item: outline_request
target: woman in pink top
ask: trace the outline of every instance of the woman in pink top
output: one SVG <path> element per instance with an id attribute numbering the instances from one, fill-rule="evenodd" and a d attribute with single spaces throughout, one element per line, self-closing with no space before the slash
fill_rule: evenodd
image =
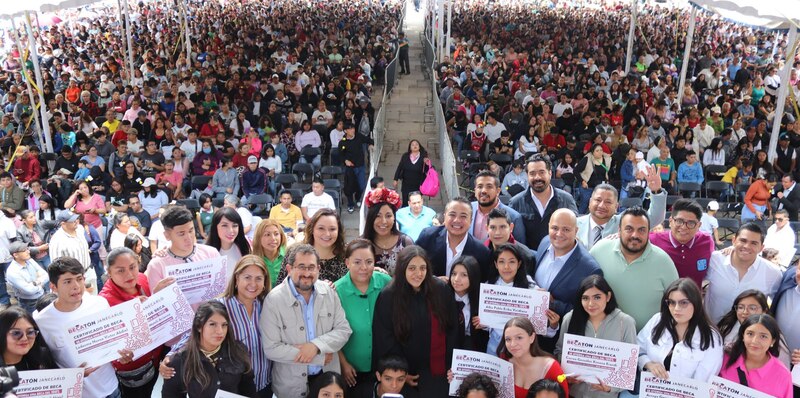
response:
<path id="1" fill-rule="evenodd" d="M 736 341 L 730 351 L 724 357 L 720 377 L 733 381 L 778 398 L 792 398 L 793 390 L 791 373 L 778 358 L 779 348 L 783 341 L 782 335 L 775 319 L 767 314 L 750 315 L 741 325 Z"/>
<path id="2" fill-rule="evenodd" d="M 248 155 L 259 157 L 262 149 L 263 143 L 259 135 L 257 130 L 252 128 L 247 128 L 246 131 L 245 137 L 241 139 L 240 143 L 246 143 L 250 145 L 250 149 Z"/>
<path id="3" fill-rule="evenodd" d="M 183 173 L 175 171 L 175 161 L 170 159 L 165 162 L 165 171 L 157 174 L 156 177 L 156 182 L 159 187 L 169 189 L 171 198 L 176 199 L 183 196 L 181 187 L 183 180 Z"/>
<path id="4" fill-rule="evenodd" d="M 85 221 L 95 227 L 98 231 L 102 231 L 102 222 L 100 216 L 106 213 L 106 209 L 105 204 L 101 196 L 94 193 L 87 181 L 80 181 L 75 190 L 66 201 L 64 205 L 67 210 L 74 206 L 73 212 L 77 214 L 84 214 Z"/>

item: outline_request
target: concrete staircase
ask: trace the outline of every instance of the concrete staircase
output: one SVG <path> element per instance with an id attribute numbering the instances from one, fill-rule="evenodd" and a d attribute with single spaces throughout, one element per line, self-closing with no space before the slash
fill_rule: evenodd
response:
<path id="1" fill-rule="evenodd" d="M 431 83 L 423 74 L 423 46 L 419 38 L 424 26 L 423 11 L 415 12 L 413 6 L 409 3 L 407 9 L 404 31 L 410 41 L 409 60 L 411 67 L 411 75 L 400 75 L 389 102 L 386 106 L 387 117 L 383 151 L 377 174 L 385 179 L 388 185 L 393 179 L 394 173 L 402 155 L 407 151 L 410 140 L 416 139 L 423 145 L 437 170 L 441 170 L 438 138 L 435 126 L 432 104 L 438 104 L 438 99 L 434 99 L 431 93 Z M 439 212 L 443 210 L 444 205 L 441 193 L 437 198 L 426 198 L 426 205 Z"/>

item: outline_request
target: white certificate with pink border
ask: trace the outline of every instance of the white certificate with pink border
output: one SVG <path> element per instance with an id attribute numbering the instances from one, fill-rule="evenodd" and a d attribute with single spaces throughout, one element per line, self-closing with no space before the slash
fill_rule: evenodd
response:
<path id="1" fill-rule="evenodd" d="M 689 378 L 684 378 L 671 375 L 668 380 L 661 379 L 648 372 L 642 372 L 640 382 L 640 398 L 713 398 L 713 388 L 709 383 L 702 381 Z"/>
<path id="2" fill-rule="evenodd" d="M 500 393 L 499 397 L 514 398 L 514 377 L 513 364 L 496 356 L 474 351 L 454 349 L 451 369 L 453 373 L 453 379 L 451 383 L 449 392 L 450 396 L 455 396 L 458 389 L 466 376 L 476 372 L 490 377 L 497 387 Z"/>
<path id="3" fill-rule="evenodd" d="M 227 257 L 217 257 L 216 258 L 175 265 L 170 265 L 165 267 L 165 277 L 174 277 L 177 284 L 190 304 L 200 304 L 213 298 L 219 297 L 223 293 L 228 281 L 227 264 Z"/>
<path id="4" fill-rule="evenodd" d="M 87 362 L 87 367 L 95 367 L 119 359 L 120 355 L 118 351 L 125 349 L 135 351 L 151 343 L 148 323 L 142 309 L 142 304 L 139 297 L 101 311 L 92 313 L 76 320 L 65 326 L 67 344 L 65 348 L 72 351 L 71 356 L 75 358 L 77 363 Z"/>
<path id="5" fill-rule="evenodd" d="M 546 312 L 549 307 L 549 301 L 550 293 L 546 291 L 494 285 L 482 283 L 480 287 L 479 310 L 479 316 L 481 324 L 494 329 L 503 329 L 507 321 L 515 317 L 525 317 L 532 321 L 536 334 L 542 335 L 546 334 L 548 322 Z"/>
<path id="6" fill-rule="evenodd" d="M 628 390 L 633 389 L 635 384 L 639 350 L 639 345 L 570 334 L 564 334 L 561 365 L 565 373 L 572 374 L 586 383 L 599 384 L 598 379 L 610 387 L 620 388 Z"/>
<path id="7" fill-rule="evenodd" d="M 714 393 L 713 398 L 773 398 L 771 395 L 764 393 L 758 391 L 735 382 L 716 376 L 711 379 L 711 388 Z"/>
<path id="8" fill-rule="evenodd" d="M 143 303 L 142 307 L 147 320 L 152 342 L 146 346 L 134 351 L 134 360 L 139 358 L 190 329 L 194 318 L 194 311 L 177 284 L 173 283 L 151 296 Z"/>
<path id="9" fill-rule="evenodd" d="M 23 371 L 19 372 L 19 385 L 15 389 L 15 396 L 19 398 L 79 398 L 82 396 L 84 373 L 84 368 L 67 368 L 65 369 L 37 370 L 33 371 Z"/>

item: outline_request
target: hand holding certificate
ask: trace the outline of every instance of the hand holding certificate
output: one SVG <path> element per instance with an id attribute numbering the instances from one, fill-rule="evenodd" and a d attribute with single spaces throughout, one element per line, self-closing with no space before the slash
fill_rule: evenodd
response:
<path id="1" fill-rule="evenodd" d="M 494 356 L 474 351 L 455 349 L 453 352 L 453 357 L 451 369 L 453 373 L 453 379 L 450 385 L 449 395 L 455 396 L 457 391 L 465 377 L 470 374 L 475 372 L 489 376 L 498 388 L 501 397 L 514 397 L 514 376 L 513 365 L 509 362 Z"/>
<path id="2" fill-rule="evenodd" d="M 124 349 L 135 351 L 150 344 L 151 340 L 147 320 L 142 310 L 142 302 L 136 298 L 129 301 L 104 310 L 87 315 L 66 326 L 67 349 L 73 350 L 78 363 L 85 362 L 87 367 L 95 367 L 119 359 L 119 351 Z"/>
<path id="3" fill-rule="evenodd" d="M 565 334 L 561 361 L 561 365 L 566 373 L 572 373 L 584 382 L 595 383 L 598 379 L 608 386 L 629 390 L 634 389 L 639 351 L 639 345 L 570 334 Z"/>
<path id="4" fill-rule="evenodd" d="M 149 331 L 151 338 L 151 343 L 139 349 L 134 352 L 136 359 L 171 340 L 191 328 L 194 316 L 194 312 L 181 290 L 176 284 L 172 284 L 148 298 L 142 305 L 143 310 L 149 326 Z"/>
<path id="5" fill-rule="evenodd" d="M 217 297 L 223 293 L 228 281 L 227 264 L 227 258 L 223 257 L 218 257 L 210 259 L 183 264 L 167 266 L 165 270 L 165 277 L 174 277 L 177 285 L 181 290 L 190 304 L 199 304 L 212 298 Z"/>
<path id="6" fill-rule="evenodd" d="M 482 283 L 480 286 L 479 315 L 482 324 L 495 329 L 502 329 L 507 321 L 515 317 L 525 317 L 532 321 L 536 334 L 545 335 L 548 323 L 547 312 L 549 305 L 549 292 L 545 291 L 495 285 Z"/>
<path id="7" fill-rule="evenodd" d="M 701 398 L 712 397 L 710 384 L 705 382 L 688 378 L 683 378 L 672 376 L 667 380 L 657 377 L 651 373 L 647 372 L 641 372 L 640 394 L 638 398 L 662 398 L 666 397 L 675 398 Z"/>
<path id="8" fill-rule="evenodd" d="M 65 369 L 60 369 L 29 371 L 25 371 L 19 372 L 19 386 L 15 388 L 15 396 L 19 398 L 80 398 L 82 395 L 83 387 L 84 369 L 80 368 L 69 368 Z"/>

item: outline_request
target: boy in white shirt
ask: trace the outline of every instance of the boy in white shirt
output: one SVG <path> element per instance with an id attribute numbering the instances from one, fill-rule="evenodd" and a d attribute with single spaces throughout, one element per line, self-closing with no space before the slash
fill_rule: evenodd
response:
<path id="1" fill-rule="evenodd" d="M 87 315 L 110 308 L 109 304 L 103 297 L 85 294 L 84 275 L 84 267 L 78 260 L 68 257 L 61 257 L 54 260 L 48 268 L 51 290 L 57 294 L 58 298 L 44 309 L 34 315 L 42 336 L 49 346 L 56 364 L 61 368 L 85 367 L 86 363 L 79 363 L 74 352 L 67 343 L 67 325 Z M 82 397 L 87 398 L 117 398 L 121 396 L 115 371 L 110 362 L 99 366 L 84 369 L 84 383 Z M 119 362 L 123 364 L 129 363 L 133 358 L 133 352 L 129 350 L 121 350 Z"/>

